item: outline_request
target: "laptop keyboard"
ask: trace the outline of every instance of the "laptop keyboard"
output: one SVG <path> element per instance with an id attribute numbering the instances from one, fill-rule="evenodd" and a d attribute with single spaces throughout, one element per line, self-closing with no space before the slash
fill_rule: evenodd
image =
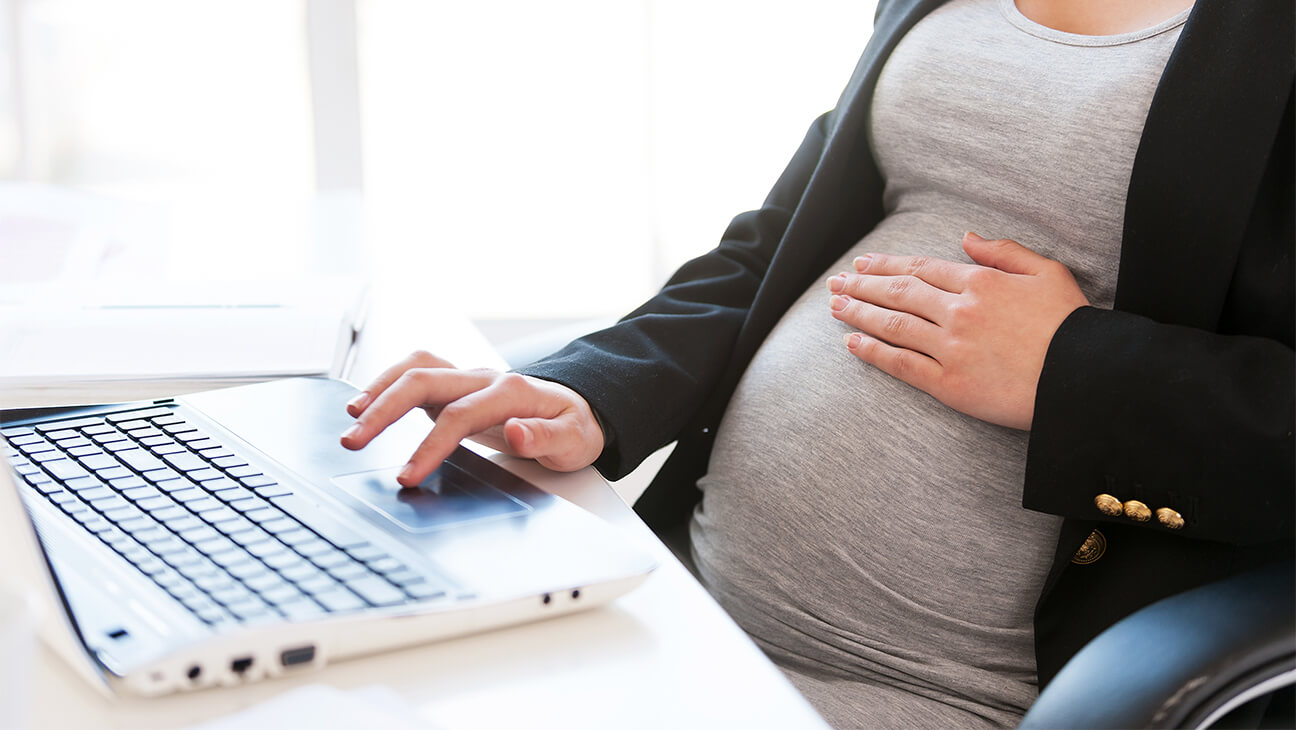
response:
<path id="1" fill-rule="evenodd" d="M 160 407 L 4 429 L 8 458 L 26 484 L 139 569 L 207 624 L 254 623 L 272 619 L 299 620 L 330 613 L 434 599 L 446 595 L 446 587 L 430 576 L 415 571 L 368 542 L 352 528 L 316 507 L 168 408 Z"/>

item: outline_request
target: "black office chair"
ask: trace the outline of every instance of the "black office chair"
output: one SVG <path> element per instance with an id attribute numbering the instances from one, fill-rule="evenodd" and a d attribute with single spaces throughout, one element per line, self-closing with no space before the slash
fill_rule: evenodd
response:
<path id="1" fill-rule="evenodd" d="M 1116 623 L 1085 646 L 1048 685 L 1022 721 L 1021 728 L 1109 728 L 1296 727 L 1292 702 L 1296 685 L 1296 563 L 1285 561 L 1197 588 L 1152 604 Z"/>

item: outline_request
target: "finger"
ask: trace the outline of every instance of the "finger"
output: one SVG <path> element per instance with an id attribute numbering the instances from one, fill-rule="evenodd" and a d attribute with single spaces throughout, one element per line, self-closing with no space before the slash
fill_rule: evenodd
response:
<path id="1" fill-rule="evenodd" d="M 341 442 L 344 447 L 354 450 L 361 449 L 386 428 L 414 408 L 430 405 L 439 407 L 457 400 L 468 394 L 489 386 L 498 374 L 491 371 L 469 371 L 440 368 L 415 368 L 404 372 L 374 399 L 357 418 L 356 423 L 342 435 Z"/>
<path id="2" fill-rule="evenodd" d="M 1050 267 L 1058 263 L 1041 255 L 1010 239 L 987 240 L 975 233 L 969 232 L 964 235 L 962 246 L 975 263 L 1013 274 L 1037 275 L 1045 272 Z"/>
<path id="3" fill-rule="evenodd" d="M 539 460 L 546 467 L 561 471 L 578 469 L 590 462 L 586 451 L 589 440 L 580 427 L 579 420 L 573 413 L 566 412 L 555 418 L 513 418 L 505 423 L 504 436 L 510 450 L 517 456 Z"/>
<path id="4" fill-rule="evenodd" d="M 400 378 L 406 371 L 416 368 L 453 368 L 451 363 L 428 352 L 419 350 L 412 353 L 382 373 L 359 394 L 347 403 L 347 412 L 353 417 L 358 417 L 369 404 Z"/>
<path id="5" fill-rule="evenodd" d="M 923 353 L 933 358 L 941 340 L 941 329 L 925 319 L 910 314 L 885 308 L 839 295 L 834 295 L 831 300 L 830 306 L 833 317 L 876 338 L 896 346 Z"/>
<path id="6" fill-rule="evenodd" d="M 431 431 L 415 451 L 397 479 L 403 486 L 415 486 L 435 470 L 458 446 L 463 439 L 501 424 L 513 417 L 531 417 L 557 414 L 547 412 L 551 405 L 543 393 L 537 391 L 538 399 L 519 399 L 514 388 L 501 380 L 488 387 L 464 396 L 446 406 Z"/>
<path id="7" fill-rule="evenodd" d="M 861 360 L 904 382 L 925 392 L 931 393 L 942 372 L 941 366 L 933 359 L 910 350 L 896 347 L 861 333 L 852 333 L 845 337 L 848 349 Z"/>
<path id="8" fill-rule="evenodd" d="M 934 323 L 942 323 L 946 312 L 953 302 L 956 295 L 932 285 L 919 278 L 907 275 L 887 276 L 841 274 L 840 286 L 832 290 L 838 293 L 892 310 L 910 313 Z"/>
<path id="9" fill-rule="evenodd" d="M 967 276 L 973 266 L 925 256 L 900 256 L 874 253 L 863 255 L 854 259 L 853 263 L 857 272 L 863 274 L 891 276 L 914 276 L 932 285 L 948 292 L 961 293 L 966 285 Z"/>

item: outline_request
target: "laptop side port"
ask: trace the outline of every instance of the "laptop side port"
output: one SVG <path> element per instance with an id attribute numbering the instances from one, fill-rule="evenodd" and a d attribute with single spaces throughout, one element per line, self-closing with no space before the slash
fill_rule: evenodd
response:
<path id="1" fill-rule="evenodd" d="M 313 661 L 316 654 L 316 647 L 312 644 L 283 650 L 280 655 L 281 664 L 286 668 L 306 664 Z"/>
<path id="2" fill-rule="evenodd" d="M 241 676 L 253 665 L 253 657 L 248 656 L 232 659 L 230 666 L 231 671 L 240 676 Z"/>

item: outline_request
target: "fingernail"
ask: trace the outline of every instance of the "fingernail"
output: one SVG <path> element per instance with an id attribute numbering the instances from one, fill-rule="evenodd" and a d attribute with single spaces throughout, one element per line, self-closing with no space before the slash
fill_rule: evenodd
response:
<path id="1" fill-rule="evenodd" d="M 415 465 L 411 462 L 406 464 L 398 474 L 398 480 L 404 482 L 410 481 L 415 470 Z"/>
<path id="2" fill-rule="evenodd" d="M 852 333 L 845 337 L 846 344 L 849 349 L 853 350 L 859 346 L 863 338 L 861 334 L 857 333 Z"/>
<path id="3" fill-rule="evenodd" d="M 984 242 L 986 239 L 974 232 L 970 231 L 965 233 L 965 237 L 975 242 Z"/>
<path id="4" fill-rule="evenodd" d="M 521 425 L 520 428 L 522 435 L 522 447 L 530 447 L 534 440 L 534 435 L 531 429 L 525 425 Z"/>
<path id="5" fill-rule="evenodd" d="M 836 296 L 836 295 L 830 298 L 830 306 L 833 311 L 841 311 L 845 309 L 849 302 L 848 298 L 843 296 Z"/>
<path id="6" fill-rule="evenodd" d="M 829 278 L 827 283 L 830 290 L 835 293 L 840 292 L 843 290 L 845 282 L 845 274 L 839 274 L 839 275 Z"/>
<path id="7" fill-rule="evenodd" d="M 869 255 L 864 255 L 855 258 L 853 263 L 857 271 L 862 272 L 867 269 L 872 257 Z"/>
<path id="8" fill-rule="evenodd" d="M 358 435 L 361 430 L 361 425 L 357 423 L 354 424 L 342 434 L 342 438 L 349 439 Z"/>
<path id="9" fill-rule="evenodd" d="M 370 395 L 367 391 L 360 393 L 346 404 L 349 408 L 360 409 L 369 403 Z"/>

